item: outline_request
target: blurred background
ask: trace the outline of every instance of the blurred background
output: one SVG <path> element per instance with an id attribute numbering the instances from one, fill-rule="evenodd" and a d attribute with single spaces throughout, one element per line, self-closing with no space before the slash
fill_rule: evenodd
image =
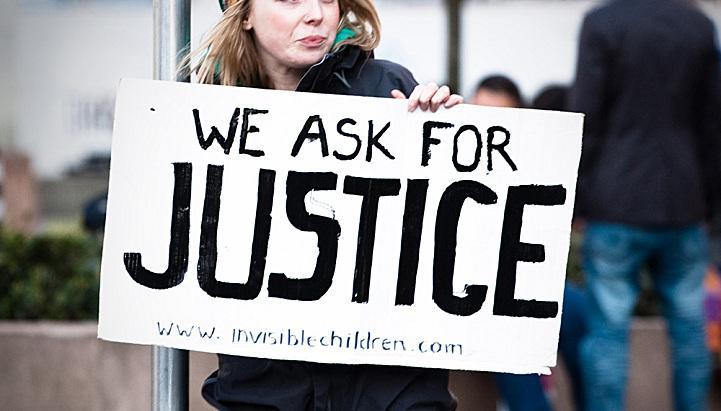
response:
<path id="1" fill-rule="evenodd" d="M 109 169 L 115 93 L 120 77 L 152 78 L 153 9 L 151 0 L 0 0 L 0 251 L 0 362 L 4 370 L 0 379 L 0 404 L 10 404 L 9 409 L 135 409 L 149 405 L 149 367 L 146 347 L 120 347 L 94 340 L 97 311 L 98 274 Z M 375 57 L 393 60 L 409 68 L 420 82 L 448 83 L 470 100 L 479 80 L 489 75 L 502 73 L 515 81 L 526 102 L 550 84 L 570 85 L 573 80 L 581 22 L 586 13 L 601 2 L 594 0 L 376 0 L 383 25 L 383 38 Z M 667 346 L 652 291 L 646 290 L 639 305 L 631 382 L 631 409 L 671 409 Z M 454 375 L 451 382 L 472 401 L 460 409 L 494 409 L 501 406 L 491 380 L 482 375 L 466 376 Z M 194 47 L 221 15 L 217 0 L 192 0 L 192 40 Z M 557 409 L 570 409 L 563 373 L 545 385 Z M 198 390 L 201 381 L 213 367 L 211 357 L 195 357 L 203 370 L 191 373 L 191 390 Z M 705 14 L 721 28 L 721 0 L 698 1 Z M 569 278 L 580 285 L 584 279 L 578 263 L 576 236 L 569 265 Z M 113 392 L 103 392 L 106 379 L 112 382 Z M 715 384 L 717 410 L 720 386 L 717 377 Z M 62 349 L 57 341 L 70 343 Z"/>

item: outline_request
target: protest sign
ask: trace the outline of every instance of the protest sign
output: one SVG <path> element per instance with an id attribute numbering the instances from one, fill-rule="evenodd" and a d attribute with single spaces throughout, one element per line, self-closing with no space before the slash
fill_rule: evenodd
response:
<path id="1" fill-rule="evenodd" d="M 101 280 L 100 339 L 256 357 L 335 363 L 389 364 L 454 369 L 544 373 L 555 364 L 576 177 L 581 147 L 582 116 L 578 114 L 461 105 L 445 111 L 408 113 L 406 101 L 125 79 L 118 90 Z"/>

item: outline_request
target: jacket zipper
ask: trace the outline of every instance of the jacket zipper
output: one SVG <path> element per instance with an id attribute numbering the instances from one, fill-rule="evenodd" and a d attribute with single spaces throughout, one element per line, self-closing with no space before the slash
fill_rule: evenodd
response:
<path id="1" fill-rule="evenodd" d="M 303 82 L 304 80 L 311 71 L 315 68 L 321 65 L 329 59 L 329 58 L 333 55 L 329 53 L 324 55 L 323 59 L 319 62 L 309 67 L 309 69 L 304 73 L 299 82 L 297 87 L 296 87 L 295 91 L 299 91 L 298 88 Z"/>

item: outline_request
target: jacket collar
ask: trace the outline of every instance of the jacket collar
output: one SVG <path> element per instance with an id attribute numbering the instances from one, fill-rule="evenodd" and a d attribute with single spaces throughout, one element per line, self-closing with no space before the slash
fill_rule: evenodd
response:
<path id="1" fill-rule="evenodd" d="M 309 68 L 303 76 L 295 91 L 315 91 L 319 81 L 335 76 L 347 87 L 351 88 L 345 73 L 358 65 L 362 65 L 367 60 L 373 57 L 373 52 L 365 52 L 355 46 L 344 46 L 333 53 L 326 54 L 322 60 Z"/>

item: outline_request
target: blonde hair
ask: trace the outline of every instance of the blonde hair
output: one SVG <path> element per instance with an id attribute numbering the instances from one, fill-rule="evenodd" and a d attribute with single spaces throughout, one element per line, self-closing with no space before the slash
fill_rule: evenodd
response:
<path id="1" fill-rule="evenodd" d="M 268 88 L 272 86 L 263 69 L 252 33 L 243 29 L 243 23 L 250 14 L 252 0 L 226 0 L 227 7 L 221 19 L 198 48 L 186 58 L 183 66 L 187 68 L 192 65 L 191 60 L 201 57 L 193 69 L 197 73 L 197 82 L 227 85 L 238 85 Z M 333 45 L 332 52 L 345 45 L 353 45 L 370 52 L 377 47 L 380 41 L 380 21 L 372 0 L 337 0 L 340 12 L 339 32 L 344 29 L 352 30 L 354 35 Z"/>

